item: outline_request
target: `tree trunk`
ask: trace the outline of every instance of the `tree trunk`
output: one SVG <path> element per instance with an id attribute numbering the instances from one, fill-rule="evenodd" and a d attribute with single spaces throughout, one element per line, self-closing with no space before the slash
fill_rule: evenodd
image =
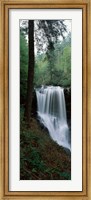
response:
<path id="1" fill-rule="evenodd" d="M 28 74 L 27 89 L 27 96 L 26 100 L 25 113 L 25 119 L 28 125 L 30 124 L 31 111 L 32 103 L 32 99 L 33 87 L 34 71 L 34 20 L 29 20 L 29 31 L 28 35 L 29 41 L 29 57 L 28 70 Z"/>

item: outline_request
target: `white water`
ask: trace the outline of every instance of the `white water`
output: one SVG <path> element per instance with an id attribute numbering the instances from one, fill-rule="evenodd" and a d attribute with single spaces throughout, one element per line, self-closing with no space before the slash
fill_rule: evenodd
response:
<path id="1" fill-rule="evenodd" d="M 37 101 L 38 111 L 38 115 L 40 120 L 48 130 L 50 135 L 52 139 L 58 143 L 60 145 L 66 148 L 70 149 L 69 138 L 69 129 L 67 124 L 66 111 L 65 100 L 64 96 L 64 92 L 63 88 L 62 88 L 58 86 L 49 86 L 45 88 L 43 86 L 38 90 L 36 90 Z"/>

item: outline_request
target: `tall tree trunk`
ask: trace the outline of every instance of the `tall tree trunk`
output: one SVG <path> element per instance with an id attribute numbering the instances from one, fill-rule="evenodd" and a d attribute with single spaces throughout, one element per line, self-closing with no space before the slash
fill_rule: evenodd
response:
<path id="1" fill-rule="evenodd" d="M 34 71 L 34 20 L 29 20 L 29 31 L 28 35 L 29 41 L 29 59 L 28 70 L 28 74 L 27 89 L 27 96 L 26 100 L 25 113 L 25 119 L 28 125 L 30 124 L 31 111 L 32 103 L 32 99 L 33 87 Z"/>

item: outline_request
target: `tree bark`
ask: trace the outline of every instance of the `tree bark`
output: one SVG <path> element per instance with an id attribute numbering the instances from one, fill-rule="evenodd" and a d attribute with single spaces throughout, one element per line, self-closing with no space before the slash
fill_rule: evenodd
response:
<path id="1" fill-rule="evenodd" d="M 31 115 L 32 99 L 33 87 L 34 71 L 34 20 L 29 20 L 29 31 L 28 35 L 29 41 L 29 57 L 28 70 L 28 74 L 27 89 L 27 95 L 25 109 L 25 120 L 29 126 L 30 122 Z"/>

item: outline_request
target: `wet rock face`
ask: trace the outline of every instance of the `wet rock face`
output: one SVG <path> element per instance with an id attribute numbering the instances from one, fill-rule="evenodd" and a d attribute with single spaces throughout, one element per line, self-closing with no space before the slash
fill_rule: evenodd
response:
<path id="1" fill-rule="evenodd" d="M 67 121 L 69 128 L 69 141 L 71 144 L 71 88 L 65 88 L 64 91 L 65 100 L 66 104 L 67 117 Z"/>
<path id="2" fill-rule="evenodd" d="M 67 121 L 70 128 L 71 126 L 71 88 L 65 88 L 64 91 L 65 100 L 66 104 L 67 117 Z"/>

